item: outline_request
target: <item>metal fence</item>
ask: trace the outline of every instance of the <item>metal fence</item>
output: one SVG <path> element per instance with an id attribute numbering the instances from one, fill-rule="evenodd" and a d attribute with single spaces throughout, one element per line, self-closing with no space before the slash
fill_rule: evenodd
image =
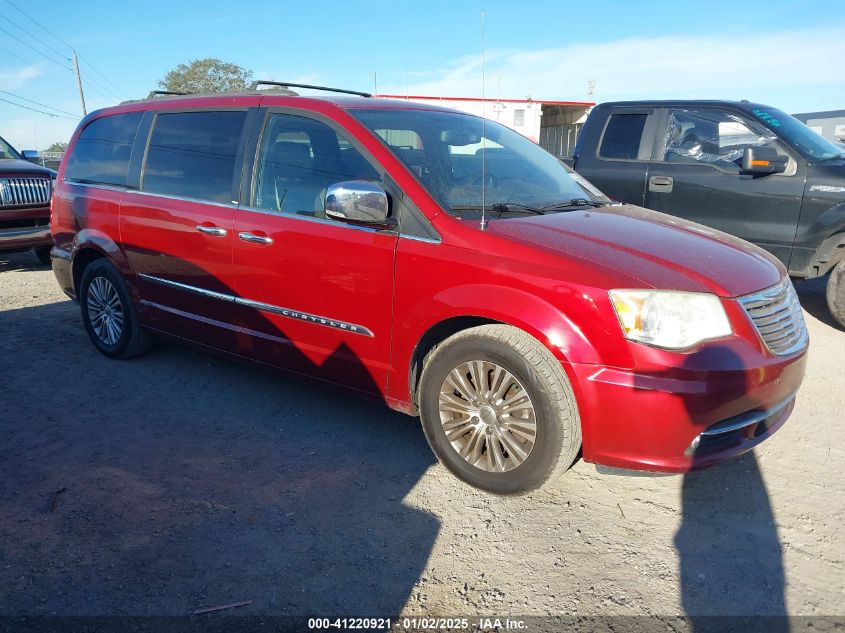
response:
<path id="1" fill-rule="evenodd" d="M 567 156 L 571 156 L 574 150 L 578 135 L 584 123 L 575 123 L 549 127 L 542 127 L 540 131 L 539 145 L 548 152 L 560 158 Z"/>

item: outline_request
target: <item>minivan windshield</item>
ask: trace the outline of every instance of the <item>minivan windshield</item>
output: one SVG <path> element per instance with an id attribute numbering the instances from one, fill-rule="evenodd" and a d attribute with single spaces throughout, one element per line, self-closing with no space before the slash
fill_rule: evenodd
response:
<path id="1" fill-rule="evenodd" d="M 787 142 L 798 150 L 811 160 L 828 160 L 843 156 L 845 152 L 797 119 L 777 109 L 765 107 L 753 107 L 750 111 L 755 117 L 766 125 Z"/>
<path id="2" fill-rule="evenodd" d="M 21 158 L 17 151 L 0 136 L 0 160 L 5 159 L 19 159 Z"/>
<path id="3" fill-rule="evenodd" d="M 354 109 L 349 112 L 381 138 L 398 158 L 415 174 L 421 183 L 448 213 L 461 217 L 478 215 L 483 208 L 501 214 L 549 213 L 587 206 L 598 206 L 609 203 L 608 199 L 588 183 L 579 184 L 560 161 L 530 140 L 494 121 L 461 113 L 421 110 Z"/>

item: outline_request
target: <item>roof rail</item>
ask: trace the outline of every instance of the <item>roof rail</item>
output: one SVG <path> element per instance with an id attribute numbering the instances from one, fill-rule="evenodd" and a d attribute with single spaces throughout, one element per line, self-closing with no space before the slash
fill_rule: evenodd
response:
<path id="1" fill-rule="evenodd" d="M 158 90 L 153 90 L 147 95 L 147 99 L 152 99 L 158 96 L 184 96 L 192 93 L 176 91 Z"/>
<path id="2" fill-rule="evenodd" d="M 251 83 L 248 90 L 257 90 L 258 86 L 275 86 L 283 88 L 298 88 L 318 90 L 338 93 L 349 94 L 368 98 L 373 96 L 370 93 L 320 86 L 285 82 L 257 80 Z"/>

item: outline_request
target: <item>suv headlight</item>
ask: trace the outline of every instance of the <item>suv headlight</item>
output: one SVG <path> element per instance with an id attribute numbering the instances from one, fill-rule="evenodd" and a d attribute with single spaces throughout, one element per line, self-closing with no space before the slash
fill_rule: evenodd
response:
<path id="1" fill-rule="evenodd" d="M 712 294 L 674 291 L 638 290 L 610 290 L 609 295 L 626 338 L 658 347 L 670 349 L 684 349 L 706 340 L 732 335 L 732 328 L 719 298 Z"/>

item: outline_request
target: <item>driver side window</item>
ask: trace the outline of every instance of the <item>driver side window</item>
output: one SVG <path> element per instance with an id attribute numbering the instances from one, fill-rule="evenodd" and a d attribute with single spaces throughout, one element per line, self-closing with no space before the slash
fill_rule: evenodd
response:
<path id="1" fill-rule="evenodd" d="M 775 138 L 773 134 L 764 128 L 730 112 L 718 110 L 684 110 L 679 109 L 671 111 L 662 158 L 664 162 L 686 163 L 690 164 L 701 163 L 708 164 L 725 171 L 740 172 L 744 150 L 748 147 L 774 146 Z"/>
<path id="2" fill-rule="evenodd" d="M 379 174 L 350 142 L 324 123 L 303 117 L 283 114 L 273 114 L 267 120 L 261 141 L 253 192 L 253 206 L 260 209 L 325 218 L 324 204 L 327 189 L 330 185 L 349 180 L 380 180 Z"/>

